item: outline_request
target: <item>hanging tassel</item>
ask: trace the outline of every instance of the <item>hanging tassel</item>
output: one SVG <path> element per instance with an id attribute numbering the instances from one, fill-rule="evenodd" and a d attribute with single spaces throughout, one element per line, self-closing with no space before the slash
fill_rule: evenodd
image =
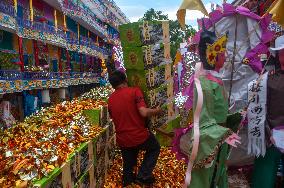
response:
<path id="1" fill-rule="evenodd" d="M 77 30 L 78 36 L 78 40 L 80 40 L 80 26 L 77 22 Z"/>
<path id="2" fill-rule="evenodd" d="M 63 22 L 64 26 L 64 29 L 67 30 L 66 19 L 66 15 L 64 15 L 63 18 L 64 24 Z"/>
<path id="3" fill-rule="evenodd" d="M 67 60 L 66 65 L 69 73 L 70 71 L 71 73 L 71 65 L 69 52 L 66 48 L 66 58 Z"/>
<path id="4" fill-rule="evenodd" d="M 80 72 L 84 72 L 83 68 L 83 64 L 82 60 L 83 60 L 82 54 L 80 54 Z"/>
<path id="5" fill-rule="evenodd" d="M 62 72 L 62 66 L 61 53 L 61 49 L 62 48 L 58 47 L 58 60 L 59 68 L 59 72 Z"/>
<path id="6" fill-rule="evenodd" d="M 24 64 L 23 49 L 23 39 L 20 37 L 18 37 L 19 49 L 19 54 L 20 58 L 19 56 L 21 64 L 20 66 L 22 73 L 24 70 Z"/>
<path id="7" fill-rule="evenodd" d="M 14 7 L 16 15 L 17 15 L 17 10 L 18 4 L 17 0 L 14 0 Z"/>
<path id="8" fill-rule="evenodd" d="M 34 14 L 33 9 L 33 0 L 29 0 L 30 12 L 30 19 L 33 23 Z"/>
<path id="9" fill-rule="evenodd" d="M 54 9 L 54 20 L 56 30 L 58 26 L 57 14 L 57 10 L 55 9 Z"/>
<path id="10" fill-rule="evenodd" d="M 36 66 L 39 66 L 39 56 L 37 55 L 39 55 L 38 51 L 38 47 L 37 42 L 36 40 L 33 40 L 34 53 L 35 63 Z"/>

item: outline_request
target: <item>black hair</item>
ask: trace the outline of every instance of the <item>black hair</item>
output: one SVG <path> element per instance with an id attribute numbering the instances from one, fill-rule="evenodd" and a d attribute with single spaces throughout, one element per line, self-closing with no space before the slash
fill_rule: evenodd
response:
<path id="1" fill-rule="evenodd" d="M 117 70 L 113 72 L 112 72 L 109 77 L 109 81 L 113 88 L 115 88 L 120 85 L 124 83 L 125 81 L 126 83 L 126 77 L 125 73 L 122 72 L 118 70 Z"/>
<path id="2" fill-rule="evenodd" d="M 213 65 L 208 64 L 207 60 L 206 55 L 207 44 L 212 44 L 217 40 L 217 36 L 216 36 L 215 32 L 210 31 L 206 29 L 204 22 L 204 19 L 202 19 L 202 31 L 200 35 L 200 39 L 198 47 L 200 59 L 203 64 L 204 69 L 209 70 L 213 70 L 215 69 L 215 65 L 211 66 Z"/>
<path id="3" fill-rule="evenodd" d="M 212 65 L 208 64 L 207 60 L 206 55 L 207 44 L 212 44 L 216 41 L 217 37 L 216 38 L 215 32 L 207 31 L 202 31 L 200 38 L 199 47 L 198 45 L 199 51 L 199 53 L 200 59 L 203 64 L 204 69 L 209 70 L 213 70 L 215 69 L 215 65 Z"/>

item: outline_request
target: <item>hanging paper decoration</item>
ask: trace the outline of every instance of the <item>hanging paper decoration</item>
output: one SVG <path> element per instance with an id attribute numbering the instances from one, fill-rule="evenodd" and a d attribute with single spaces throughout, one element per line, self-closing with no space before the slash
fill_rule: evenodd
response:
<path id="1" fill-rule="evenodd" d="M 195 64 L 200 61 L 198 54 L 197 54 L 193 52 L 186 52 L 184 56 L 183 57 L 182 67 L 181 78 L 181 89 L 183 89 L 188 86 L 189 86 L 190 82 L 190 77 L 193 75 L 194 71 Z"/>
<path id="2" fill-rule="evenodd" d="M 29 0 L 30 16 L 30 20 L 33 21 L 34 17 L 33 3 L 33 0 Z"/>
<path id="3" fill-rule="evenodd" d="M 248 154 L 252 154 L 258 157 L 260 156 L 264 157 L 266 152 L 265 126 L 266 122 L 266 112 L 267 90 L 267 85 L 268 73 L 265 73 L 259 82 L 255 80 L 249 83 L 248 88 L 248 97 L 250 101 L 247 112 L 248 124 Z"/>
<path id="4" fill-rule="evenodd" d="M 182 108 L 186 101 L 187 101 L 188 97 L 189 96 L 184 95 L 186 96 L 183 96 L 182 92 L 180 92 L 176 95 L 175 100 L 175 105 L 176 103 L 177 107 Z"/>
<path id="5" fill-rule="evenodd" d="M 122 48 L 120 44 L 113 46 L 113 52 L 114 58 L 115 68 L 124 72 L 126 71 L 124 70 L 126 70 L 124 66 L 123 53 Z"/>
<path id="6" fill-rule="evenodd" d="M 18 0 L 14 0 L 14 4 L 15 12 L 17 13 L 18 4 Z"/>
<path id="7" fill-rule="evenodd" d="M 55 8 L 54 10 L 54 20 L 55 28 L 59 27 L 58 26 L 57 14 L 57 10 Z"/>

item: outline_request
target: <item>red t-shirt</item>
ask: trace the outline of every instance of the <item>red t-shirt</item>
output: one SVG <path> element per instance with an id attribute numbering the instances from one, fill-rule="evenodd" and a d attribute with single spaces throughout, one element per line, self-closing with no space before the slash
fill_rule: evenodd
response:
<path id="1" fill-rule="evenodd" d="M 115 126 L 117 142 L 120 147 L 133 147 L 143 143 L 149 136 L 149 131 L 145 125 L 145 119 L 140 114 L 138 110 L 141 107 L 146 107 L 143 95 L 140 89 L 131 87 L 127 87 L 123 88 L 119 88 L 109 97 L 108 104 L 109 112 Z"/>

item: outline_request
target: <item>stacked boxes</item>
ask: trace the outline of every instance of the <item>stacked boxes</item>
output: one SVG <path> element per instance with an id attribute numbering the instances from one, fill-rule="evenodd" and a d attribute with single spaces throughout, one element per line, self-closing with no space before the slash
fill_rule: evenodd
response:
<path id="1" fill-rule="evenodd" d="M 111 122 L 109 125 L 108 130 L 107 128 L 108 141 L 106 147 L 106 158 L 108 159 L 106 165 L 107 169 L 109 169 L 109 168 L 112 164 L 112 163 L 114 160 L 116 153 L 116 143 L 115 128 L 113 123 Z"/>
<path id="2" fill-rule="evenodd" d="M 95 170 L 95 177 L 97 185 L 99 186 L 104 179 L 105 177 L 105 172 L 107 171 L 105 165 L 106 155 L 106 151 L 107 135 L 107 131 L 105 130 L 95 142 L 95 147 L 94 147 L 96 155 Z"/>
<path id="3" fill-rule="evenodd" d="M 169 25 L 168 21 L 145 21 L 143 22 L 139 22 L 122 25 L 121 25 L 119 29 L 120 31 L 121 42 L 123 47 L 139 47 L 153 44 L 168 43 L 170 42 L 169 37 Z"/>
<path id="4" fill-rule="evenodd" d="M 94 166 L 94 160 L 93 145 L 91 141 L 89 142 L 83 143 L 71 156 L 70 154 L 69 160 L 64 163 L 61 168 L 58 168 L 54 170 L 52 174 L 36 182 L 34 182 L 33 187 L 44 188 L 60 188 L 81 187 L 78 185 L 80 185 L 84 178 L 84 184 L 86 184 L 85 179 L 87 178 L 90 180 L 95 178 L 90 177 L 95 175 L 90 173 L 89 174 L 90 169 Z M 89 184 L 93 184 L 93 182 L 89 182 Z"/>
<path id="5" fill-rule="evenodd" d="M 115 141 L 115 132 L 113 124 L 110 121 L 104 132 L 98 140 L 97 138 L 95 150 L 96 154 L 95 173 L 96 186 L 97 188 L 101 188 L 103 186 L 105 178 L 107 174 L 107 172 L 114 159 L 113 152 L 114 154 L 115 148 L 115 144 L 114 139 Z M 113 143 L 114 142 L 112 145 L 109 143 Z"/>
<path id="6" fill-rule="evenodd" d="M 94 124 L 98 125 L 97 122 L 101 122 L 100 126 L 104 128 L 101 134 L 92 140 L 84 143 L 71 154 L 66 162 L 60 168 L 56 168 L 48 177 L 45 177 L 40 180 L 33 182 L 33 188 L 69 188 L 73 187 L 78 188 L 100 188 L 103 186 L 107 171 L 111 164 L 114 158 L 115 144 L 115 132 L 113 124 L 109 120 L 107 112 L 107 107 L 103 107 L 98 111 L 94 110 L 84 112 L 85 116 L 89 117 Z"/>
<path id="7" fill-rule="evenodd" d="M 33 187 L 34 188 L 42 188 L 42 187 L 46 188 L 61 187 L 65 187 L 65 185 L 63 183 L 62 169 L 58 168 L 55 168 L 52 173 L 47 177 L 45 177 L 38 181 L 34 182 Z"/>
<path id="8" fill-rule="evenodd" d="M 84 174 L 82 176 L 79 180 L 75 186 L 75 188 L 89 188 L 94 186 L 94 182 L 91 181 L 90 173 L 89 171 Z"/>
<path id="9" fill-rule="evenodd" d="M 135 23 L 127 24 L 120 26 L 121 39 L 124 55 L 124 59 L 128 81 L 130 86 L 137 86 L 141 88 L 145 95 L 149 107 L 161 106 L 164 112 L 161 116 L 151 118 L 150 128 L 154 128 L 162 126 L 175 117 L 175 115 L 172 103 L 173 95 L 172 61 L 170 55 L 170 46 L 169 23 L 168 21 L 145 21 Z"/>
<path id="10" fill-rule="evenodd" d="M 95 125 L 99 125 L 104 128 L 104 127 L 108 125 L 109 120 L 110 120 L 107 106 L 102 106 L 98 109 L 84 110 L 83 113 L 86 118 L 87 116 L 88 121 Z"/>

